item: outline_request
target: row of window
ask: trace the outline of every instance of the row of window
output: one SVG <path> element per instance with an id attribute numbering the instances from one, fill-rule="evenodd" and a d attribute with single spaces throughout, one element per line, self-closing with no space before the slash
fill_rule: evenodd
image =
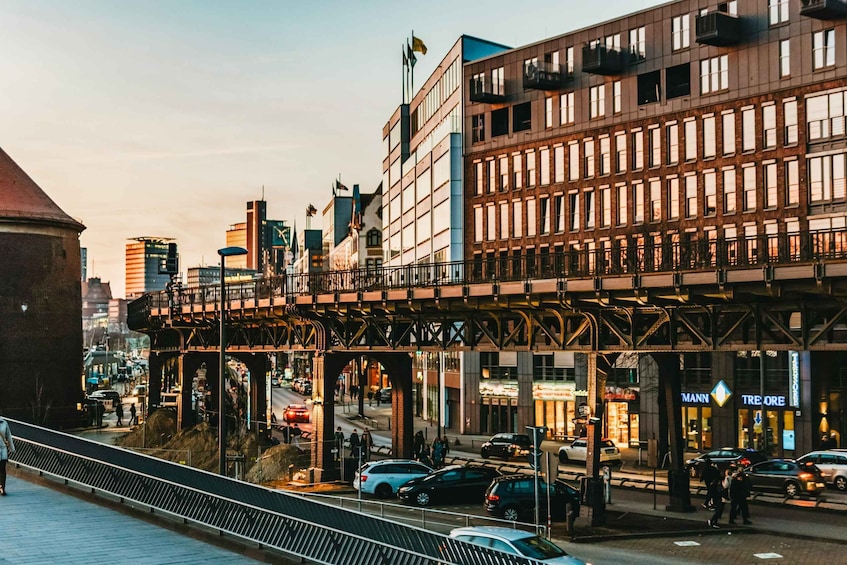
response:
<path id="1" fill-rule="evenodd" d="M 737 154 L 736 131 L 736 110 L 726 110 L 719 115 L 707 114 L 700 117 L 668 122 L 662 126 L 657 124 L 642 128 L 585 138 L 581 143 L 575 140 L 549 148 L 545 147 L 474 161 L 474 187 L 477 195 L 565 182 L 624 173 L 630 168 L 634 171 L 689 162 L 717 158 L 719 153 L 724 156 Z M 741 152 L 746 153 L 777 148 L 779 138 L 777 124 L 777 108 L 775 103 L 767 102 L 758 107 L 752 106 L 741 108 Z M 793 146 L 799 142 L 797 100 L 792 98 L 783 101 L 783 146 Z M 762 140 L 756 142 L 759 132 Z"/>
<path id="2" fill-rule="evenodd" d="M 770 210 L 783 206 L 798 206 L 800 202 L 799 162 L 795 157 L 783 160 L 781 170 L 774 159 L 760 164 L 748 163 L 739 168 L 732 166 L 687 174 L 619 184 L 613 186 L 587 187 L 564 194 L 544 195 L 474 205 L 474 241 L 479 242 L 606 228 L 716 216 L 719 204 L 724 215 L 761 209 Z M 810 204 L 844 203 L 847 198 L 845 191 L 845 154 L 812 157 L 809 161 Z"/>

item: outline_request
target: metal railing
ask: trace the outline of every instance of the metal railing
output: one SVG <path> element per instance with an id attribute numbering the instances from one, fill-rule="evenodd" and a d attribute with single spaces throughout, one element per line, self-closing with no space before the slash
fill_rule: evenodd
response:
<path id="1" fill-rule="evenodd" d="M 123 503 L 133 503 L 161 513 L 235 537 L 260 547 L 275 550 L 311 563 L 332 564 L 364 563 L 421 565 L 487 563 L 498 565 L 519 565 L 537 563 L 533 560 L 503 553 L 450 538 L 444 535 L 303 498 L 292 494 L 234 480 L 210 473 L 18 421 L 9 419 L 17 450 L 11 463 L 86 489 L 93 493 L 116 497 Z"/>

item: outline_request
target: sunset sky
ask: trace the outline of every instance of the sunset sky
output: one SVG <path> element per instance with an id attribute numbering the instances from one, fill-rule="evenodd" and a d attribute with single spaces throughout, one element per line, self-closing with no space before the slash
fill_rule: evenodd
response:
<path id="1" fill-rule="evenodd" d="M 0 0 L 0 145 L 63 210 L 86 225 L 80 243 L 88 249 L 88 274 L 111 282 L 115 298 L 124 296 L 124 251 L 127 238 L 146 236 L 174 237 L 179 245 L 182 269 L 203 264 L 217 265 L 216 250 L 224 245 L 226 228 L 245 219 L 245 202 L 265 197 L 270 217 L 305 226 L 305 209 L 311 202 L 321 211 L 331 196 L 330 185 L 339 174 L 346 185 L 359 184 L 364 192 L 374 191 L 381 179 L 382 127 L 401 100 L 401 46 L 414 30 L 430 49 L 414 68 L 418 88 L 462 33 L 517 47 L 659 4 L 656 0 L 608 0 L 597 4 L 580 0 L 539 0 L 530 4 L 504 0 L 404 2 L 381 0 L 350 1 L 79 0 Z"/>

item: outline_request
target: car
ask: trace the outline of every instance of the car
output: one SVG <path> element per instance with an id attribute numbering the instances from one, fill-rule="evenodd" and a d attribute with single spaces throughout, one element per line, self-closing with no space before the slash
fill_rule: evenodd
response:
<path id="1" fill-rule="evenodd" d="M 120 394 L 116 391 L 111 389 L 102 389 L 100 390 L 96 390 L 90 393 L 87 397 L 88 399 L 93 400 L 101 401 L 108 400 L 112 402 L 113 406 L 121 402 L 121 398 Z"/>
<path id="2" fill-rule="evenodd" d="M 547 539 L 530 532 L 518 529 L 490 526 L 473 526 L 452 529 L 449 536 L 454 539 L 487 547 L 507 553 L 530 558 L 542 563 L 554 565 L 588 565 L 585 561 L 569 554 Z"/>
<path id="3" fill-rule="evenodd" d="M 380 498 L 387 498 L 396 494 L 399 487 L 413 479 L 425 476 L 434 470 L 428 466 L 418 461 L 403 459 L 386 459 L 384 460 L 365 463 L 356 471 L 353 481 L 353 487 L 363 493 L 375 495 Z"/>
<path id="4" fill-rule="evenodd" d="M 139 384 L 134 387 L 132 394 L 132 396 L 141 397 L 145 397 L 147 393 L 147 386 L 144 384 Z"/>
<path id="5" fill-rule="evenodd" d="M 583 462 L 587 461 L 588 450 L 587 448 L 588 442 L 587 438 L 578 438 L 569 445 L 561 446 L 558 452 L 559 461 L 564 464 L 572 461 Z M 600 443 L 600 462 L 610 465 L 621 465 L 622 460 L 620 451 L 611 439 L 602 439 Z"/>
<path id="6" fill-rule="evenodd" d="M 391 398 L 392 388 L 390 387 L 380 389 L 377 393 L 380 402 L 391 402 Z"/>
<path id="7" fill-rule="evenodd" d="M 535 500 L 535 478 L 530 475 L 508 475 L 493 479 L 484 495 L 483 504 L 485 510 L 490 514 L 506 520 L 515 521 L 521 518 L 530 519 L 534 518 Z M 549 486 L 551 517 L 558 520 L 566 518 L 566 504 L 571 503 L 574 513 L 579 514 L 580 500 L 579 490 L 561 480 L 556 480 Z M 547 498 L 548 485 L 543 479 L 539 479 L 539 499 L 541 503 L 540 514 L 546 517 L 547 511 Z"/>
<path id="8" fill-rule="evenodd" d="M 811 452 L 797 459 L 797 463 L 813 462 L 825 475 L 826 481 L 840 491 L 847 491 L 847 451 L 837 450 L 823 450 Z"/>
<path id="9" fill-rule="evenodd" d="M 290 404 L 283 410 L 283 420 L 287 422 L 301 422 L 308 423 L 310 420 L 310 413 L 308 408 L 306 405 L 298 404 Z"/>
<path id="10" fill-rule="evenodd" d="M 398 497 L 405 502 L 410 502 L 422 507 L 433 504 L 478 502 L 494 478 L 500 476 L 499 470 L 489 467 L 474 467 L 458 465 L 451 465 L 438 470 L 425 476 L 413 479 L 402 485 L 398 490 Z"/>
<path id="11" fill-rule="evenodd" d="M 825 480 L 820 469 L 810 460 L 802 463 L 788 459 L 775 459 L 754 464 L 744 471 L 750 481 L 751 489 L 755 491 L 778 491 L 790 498 L 803 494 L 817 496 L 826 488 Z"/>
<path id="12" fill-rule="evenodd" d="M 279 376 L 275 375 L 271 377 L 271 386 L 274 387 L 280 387 L 282 386 L 282 382 Z"/>
<path id="13" fill-rule="evenodd" d="M 691 478 L 696 478 L 700 477 L 702 466 L 706 456 L 722 471 L 733 465 L 744 468 L 756 463 L 762 462 L 767 460 L 766 456 L 760 452 L 752 449 L 728 447 L 713 450 L 693 458 L 686 461 L 686 468 Z"/>
<path id="14" fill-rule="evenodd" d="M 532 446 L 529 436 L 525 434 L 505 433 L 500 433 L 495 435 L 483 444 L 480 451 L 482 459 L 487 459 L 492 456 L 500 457 L 507 460 L 513 457 L 527 456 Z"/>

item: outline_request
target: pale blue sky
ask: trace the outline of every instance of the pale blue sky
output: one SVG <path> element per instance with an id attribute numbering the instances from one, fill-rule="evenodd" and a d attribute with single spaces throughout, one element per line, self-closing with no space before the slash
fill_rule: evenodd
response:
<path id="1" fill-rule="evenodd" d="M 596 3 L 579 0 L 537 0 L 529 4 L 513 0 L 400 2 L 385 0 L 362 1 L 78 0 L 0 0 L 0 145 L 69 214 L 88 226 L 80 241 L 88 249 L 89 274 L 111 282 L 116 298 L 124 294 L 124 249 L 127 238 L 139 236 L 174 237 L 180 245 L 181 268 L 217 262 L 216 250 L 224 245 L 227 226 L 244 220 L 246 201 L 260 198 L 264 184 L 269 217 L 305 226 L 305 208 L 311 202 L 321 211 L 331 195 L 330 185 L 339 173 L 347 186 L 357 183 L 368 193 L 381 181 L 381 128 L 401 100 L 401 47 L 413 28 L 429 49 L 414 68 L 418 88 L 462 33 L 516 47 L 659 4 L 659 0 L 608 0 Z"/>

